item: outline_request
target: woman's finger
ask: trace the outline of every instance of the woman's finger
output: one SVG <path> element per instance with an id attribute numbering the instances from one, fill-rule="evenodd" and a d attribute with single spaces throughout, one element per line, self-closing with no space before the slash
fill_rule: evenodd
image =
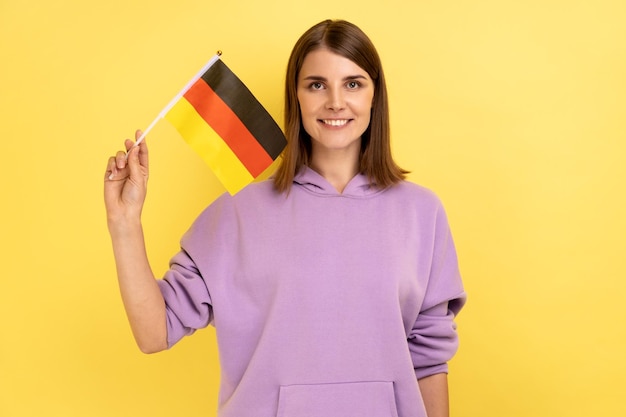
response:
<path id="1" fill-rule="evenodd" d="M 132 148 L 133 148 L 135 144 L 136 143 L 129 139 L 125 139 L 124 145 L 125 145 L 127 154 Z"/>
<path id="2" fill-rule="evenodd" d="M 107 162 L 107 167 L 105 173 L 105 179 L 111 180 L 114 178 L 116 171 L 116 164 L 115 157 L 110 157 Z"/>
<path id="3" fill-rule="evenodd" d="M 123 142 L 127 152 L 118 151 L 115 156 L 109 158 L 107 165 L 107 169 L 105 173 L 105 178 L 109 180 L 118 180 L 127 178 L 129 175 L 129 171 L 137 175 L 141 175 L 141 168 L 145 169 L 147 174 L 148 155 L 147 154 L 148 150 L 144 140 L 138 144 L 129 139 L 127 139 Z M 132 168 L 129 159 L 132 152 L 134 155 L 134 162 L 137 166 Z M 136 141 L 142 136 L 142 130 L 137 130 L 135 133 Z M 121 171 L 124 171 L 122 176 Z"/>
<path id="4" fill-rule="evenodd" d="M 139 161 L 142 167 L 148 168 L 148 146 L 147 146 L 145 138 L 139 144 L 138 146 L 140 150 L 139 155 Z M 135 134 L 136 140 L 140 138 L 143 133 L 141 130 L 137 130 Z"/>
<path id="5" fill-rule="evenodd" d="M 127 154 L 122 151 L 118 151 L 115 157 L 116 162 L 116 166 L 118 169 L 122 169 L 126 167 L 127 159 L 126 160 L 126 155 Z"/>
<path id="6" fill-rule="evenodd" d="M 128 165 L 130 172 L 131 177 L 138 179 L 142 177 L 141 168 L 139 158 L 140 149 L 137 145 L 136 147 L 132 147 L 129 151 L 128 156 Z"/>
<path id="7" fill-rule="evenodd" d="M 120 151 L 114 156 L 109 158 L 107 169 L 107 176 L 108 180 L 123 180 L 129 176 L 129 169 L 124 152 Z"/>

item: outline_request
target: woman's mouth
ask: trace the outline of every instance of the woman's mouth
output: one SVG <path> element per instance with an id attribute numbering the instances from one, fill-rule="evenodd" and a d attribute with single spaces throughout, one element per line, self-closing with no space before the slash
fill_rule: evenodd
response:
<path id="1" fill-rule="evenodd" d="M 345 125 L 351 120 L 349 119 L 322 119 L 320 120 L 323 124 L 335 127 L 340 127 Z"/>

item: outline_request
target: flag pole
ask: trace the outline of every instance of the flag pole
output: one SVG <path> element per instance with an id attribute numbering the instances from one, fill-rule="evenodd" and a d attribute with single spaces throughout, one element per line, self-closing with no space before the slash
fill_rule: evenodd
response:
<path id="1" fill-rule="evenodd" d="M 176 103 L 189 89 L 222 55 L 222 51 L 218 50 L 216 54 L 201 68 L 179 93 L 175 95 L 165 107 L 161 111 L 158 115 L 142 133 L 133 146 L 134 147 L 138 146 L 145 138 L 146 136 L 159 120 L 163 118 Z M 128 151 L 126 157 L 128 159 Z"/>

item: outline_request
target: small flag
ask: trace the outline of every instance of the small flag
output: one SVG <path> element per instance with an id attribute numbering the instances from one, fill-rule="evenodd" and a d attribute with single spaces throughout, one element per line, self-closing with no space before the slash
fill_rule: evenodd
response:
<path id="1" fill-rule="evenodd" d="M 219 58 L 219 52 L 163 110 L 157 119 L 164 117 L 175 127 L 183 138 L 191 147 L 209 166 L 231 195 L 236 193 L 255 179 L 278 157 L 287 143 L 283 133 L 271 116 L 243 83 Z"/>

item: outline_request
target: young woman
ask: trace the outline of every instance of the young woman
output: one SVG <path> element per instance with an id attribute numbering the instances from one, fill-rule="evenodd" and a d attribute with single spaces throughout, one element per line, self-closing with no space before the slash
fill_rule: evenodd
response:
<path id="1" fill-rule="evenodd" d="M 448 415 L 447 364 L 459 345 L 453 319 L 466 301 L 445 211 L 433 192 L 404 180 L 405 172 L 393 162 L 390 151 L 387 94 L 381 63 L 373 44 L 359 28 L 348 22 L 327 20 L 312 27 L 297 41 L 288 63 L 286 82 L 285 127 L 288 144 L 275 178 L 249 186 L 234 196 L 222 195 L 199 216 L 181 240 L 181 251 L 173 257 L 164 278 L 156 281 L 147 259 L 140 218 L 148 176 L 148 150 L 145 141 L 136 147 L 127 139 L 128 164 L 122 151 L 110 158 L 105 176 L 105 200 L 122 296 L 133 332 L 141 350 L 148 353 L 169 348 L 184 336 L 212 323 L 216 330 L 221 366 L 219 417 L 348 417 L 436 417 Z"/>

